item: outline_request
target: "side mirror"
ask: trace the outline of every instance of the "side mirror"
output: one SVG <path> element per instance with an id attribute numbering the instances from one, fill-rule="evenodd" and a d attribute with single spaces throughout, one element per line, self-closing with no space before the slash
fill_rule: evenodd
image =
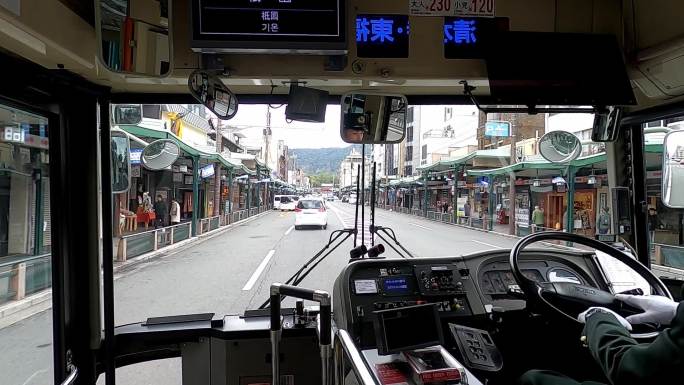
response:
<path id="1" fill-rule="evenodd" d="M 94 0 L 96 40 L 98 44 L 98 56 L 102 64 L 108 69 L 113 72 L 137 75 L 148 77 L 163 77 L 170 74 L 173 55 L 170 35 L 171 13 L 171 1 L 105 0 Z"/>
<path id="2" fill-rule="evenodd" d="M 141 162 L 146 169 L 153 170 L 161 170 L 170 167 L 177 159 L 180 155 L 180 148 L 176 142 L 168 139 L 161 139 L 150 143 L 143 150 L 141 157 Z"/>
<path id="3" fill-rule="evenodd" d="M 113 193 L 121 193 L 125 192 L 129 189 L 131 172 L 130 165 L 130 139 L 126 133 L 118 131 L 111 131 L 111 148 L 112 190 Z"/>
<path id="4" fill-rule="evenodd" d="M 112 119 L 114 124 L 119 125 L 136 125 L 142 121 L 142 105 L 138 104 L 117 104 L 112 106 Z"/>
<path id="5" fill-rule="evenodd" d="M 673 208 L 684 208 L 684 131 L 672 131 L 666 135 L 663 144 L 662 183 L 661 198 L 664 205 Z"/>
<path id="6" fill-rule="evenodd" d="M 364 92 L 354 92 L 343 95 L 341 102 L 341 119 L 340 132 L 342 140 L 348 143 L 378 144 L 383 143 L 398 143 L 404 139 L 406 132 L 407 99 L 404 95 L 388 94 L 379 94 Z"/>
<path id="7" fill-rule="evenodd" d="M 591 136 L 592 141 L 597 142 L 612 142 L 617 139 L 619 132 L 620 121 L 622 113 L 622 109 L 619 107 L 609 107 L 607 110 L 594 114 L 594 121 Z"/>
<path id="8" fill-rule="evenodd" d="M 543 135 L 539 140 L 539 151 L 542 156 L 551 163 L 564 164 L 576 159 L 581 155 L 582 147 L 580 140 L 573 134 L 565 131 L 552 131 Z"/>
<path id="9" fill-rule="evenodd" d="M 195 70 L 190 75 L 188 81 L 188 85 L 191 95 L 202 104 L 216 115 L 219 119 L 228 120 L 234 117 L 238 109 L 238 101 L 236 97 L 224 84 L 218 77 L 206 71 L 200 70 Z"/>

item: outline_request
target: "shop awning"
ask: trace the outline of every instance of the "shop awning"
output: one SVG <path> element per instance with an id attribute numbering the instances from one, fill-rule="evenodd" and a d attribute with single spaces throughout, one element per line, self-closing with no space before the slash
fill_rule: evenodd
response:
<path id="1" fill-rule="evenodd" d="M 577 159 L 567 164 L 556 164 L 543 160 L 524 161 L 515 164 L 493 169 L 467 170 L 467 175 L 480 176 L 492 175 L 492 176 L 509 174 L 524 170 L 564 170 L 569 166 L 580 168 L 583 167 L 606 161 L 606 153 L 601 153 L 599 154 L 593 155 Z"/>
<path id="2" fill-rule="evenodd" d="M 244 174 L 254 174 L 254 172 L 246 167 L 238 160 L 230 160 L 219 154 L 202 151 L 186 143 L 171 132 L 138 126 L 139 125 L 118 125 L 117 127 L 130 134 L 140 137 L 146 137 L 154 139 L 168 139 L 174 141 L 185 154 L 220 163 L 225 167 Z"/>
<path id="3" fill-rule="evenodd" d="M 468 164 L 471 160 L 478 159 L 504 159 L 508 160 L 510 157 L 510 151 L 505 148 L 500 148 L 496 149 L 477 150 L 461 157 L 456 158 L 444 159 L 426 166 L 421 166 L 417 168 L 418 171 L 431 173 L 432 172 L 438 172 L 451 170 L 458 165 Z"/>

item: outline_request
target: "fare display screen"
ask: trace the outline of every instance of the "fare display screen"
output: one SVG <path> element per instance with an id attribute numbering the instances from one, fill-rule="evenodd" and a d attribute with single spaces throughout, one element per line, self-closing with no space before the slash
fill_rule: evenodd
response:
<path id="1" fill-rule="evenodd" d="M 409 281 L 409 277 L 399 276 L 391 276 L 393 277 L 388 277 L 381 280 L 381 285 L 384 295 L 394 296 L 399 295 L 403 295 L 412 293 L 413 289 L 413 285 Z"/>
<path id="2" fill-rule="evenodd" d="M 304 51 L 327 50 L 346 50 L 344 15 L 344 0 L 193 0 L 193 49 L 203 51 L 297 50 Z"/>

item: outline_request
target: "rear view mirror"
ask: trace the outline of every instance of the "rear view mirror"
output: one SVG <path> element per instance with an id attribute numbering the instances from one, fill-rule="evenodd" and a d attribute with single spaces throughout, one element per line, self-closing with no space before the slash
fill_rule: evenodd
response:
<path id="1" fill-rule="evenodd" d="M 118 104 L 113 106 L 112 113 L 112 117 L 114 124 L 119 125 L 136 125 L 142 121 L 142 105 L 138 104 Z"/>
<path id="2" fill-rule="evenodd" d="M 112 181 L 112 193 L 119 193 L 126 192 L 130 186 L 130 141 L 128 136 L 126 133 L 119 131 L 111 131 L 111 167 L 112 173 L 111 177 Z"/>
<path id="3" fill-rule="evenodd" d="M 408 104 L 405 96 L 393 94 L 378 94 L 366 92 L 353 92 L 343 95 L 341 103 L 341 122 L 340 133 L 343 140 L 348 143 L 376 144 L 381 143 L 398 143 L 404 139 L 406 131 L 406 117 Z"/>
<path id="4" fill-rule="evenodd" d="M 663 147 L 662 184 L 661 198 L 664 205 L 673 208 L 684 208 L 684 131 L 672 131 L 665 136 Z"/>
<path id="5" fill-rule="evenodd" d="M 539 152 L 544 158 L 550 162 L 560 164 L 567 163 L 578 158 L 582 151 L 582 146 L 580 141 L 574 134 L 564 131 L 552 131 L 543 135 L 539 140 Z"/>
<path id="6" fill-rule="evenodd" d="M 238 107 L 238 102 L 236 97 L 223 83 L 217 76 L 206 71 L 196 70 L 190 74 L 188 81 L 189 90 L 193 97 L 214 113 L 219 119 L 226 120 L 231 119 L 237 113 Z"/>
<path id="7" fill-rule="evenodd" d="M 597 142 L 612 142 L 616 140 L 618 136 L 622 109 L 619 107 L 610 107 L 606 110 L 595 114 L 591 137 L 592 141 Z"/>
<path id="8" fill-rule="evenodd" d="M 172 55 L 169 31 L 171 1 L 165 0 L 158 1 L 104 0 L 95 0 L 96 41 L 98 42 L 98 56 L 102 64 L 112 72 L 139 75 L 149 77 L 164 77 L 170 73 Z"/>
<path id="9" fill-rule="evenodd" d="M 176 142 L 168 139 L 162 139 L 149 143 L 143 150 L 141 157 L 141 162 L 148 170 L 160 170 L 168 168 L 176 161 L 180 154 L 180 148 Z"/>

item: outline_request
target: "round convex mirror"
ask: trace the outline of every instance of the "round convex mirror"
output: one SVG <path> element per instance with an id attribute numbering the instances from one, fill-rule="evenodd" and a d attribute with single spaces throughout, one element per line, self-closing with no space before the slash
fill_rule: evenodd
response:
<path id="1" fill-rule="evenodd" d="M 160 139 L 149 144 L 145 147 L 141 155 L 141 162 L 147 169 L 154 170 L 159 170 L 167 168 L 173 164 L 176 161 L 180 154 L 180 147 L 174 141 L 166 139 Z"/>
<path id="2" fill-rule="evenodd" d="M 539 152 L 549 162 L 562 164 L 567 163 L 578 158 L 582 151 L 582 146 L 580 141 L 574 134 L 564 131 L 551 131 L 542 136 L 539 140 Z"/>

